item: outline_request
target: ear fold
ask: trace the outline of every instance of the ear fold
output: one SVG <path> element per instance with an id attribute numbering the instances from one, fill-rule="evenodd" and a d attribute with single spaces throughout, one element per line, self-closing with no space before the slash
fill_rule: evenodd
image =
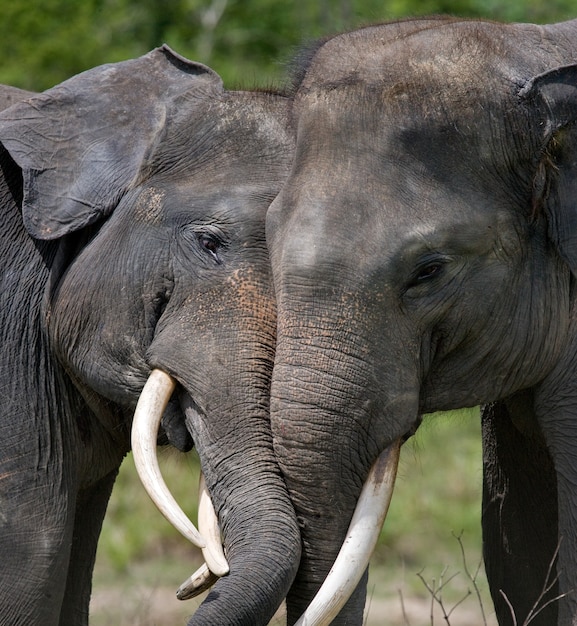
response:
<path id="1" fill-rule="evenodd" d="M 543 156 L 551 162 L 548 194 L 545 200 L 545 208 L 548 219 L 550 237 L 576 277 L 577 274 L 577 64 L 558 68 L 535 77 L 521 90 L 520 95 L 539 108 L 541 112 L 540 122 L 545 124 L 542 128 L 545 149 Z"/>
<path id="2" fill-rule="evenodd" d="M 221 78 L 207 66 L 186 60 L 164 46 L 142 57 L 129 61 L 101 66 L 78 75 L 45 92 L 13 106 L 0 114 L 0 140 L 23 171 L 24 188 L 23 213 L 25 227 L 32 236 L 42 239 L 54 239 L 93 223 L 111 212 L 127 189 L 137 180 L 142 163 L 162 136 L 167 111 L 173 102 L 186 92 L 218 92 L 223 90 Z"/>

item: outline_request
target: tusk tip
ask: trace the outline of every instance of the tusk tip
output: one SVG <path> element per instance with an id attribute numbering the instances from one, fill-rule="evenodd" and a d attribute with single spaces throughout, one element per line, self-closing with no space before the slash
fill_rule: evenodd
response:
<path id="1" fill-rule="evenodd" d="M 207 546 L 202 552 L 209 569 L 218 576 L 223 576 L 229 573 L 229 566 L 222 546 L 221 535 L 217 516 L 209 493 L 205 481 L 204 475 L 201 472 L 199 490 L 199 502 L 198 519 L 199 531 L 206 540 Z"/>
<path id="2" fill-rule="evenodd" d="M 180 586 L 176 592 L 177 599 L 182 601 L 194 598 L 211 588 L 215 584 L 219 577 L 209 570 L 208 565 L 204 564 L 184 582 Z"/>

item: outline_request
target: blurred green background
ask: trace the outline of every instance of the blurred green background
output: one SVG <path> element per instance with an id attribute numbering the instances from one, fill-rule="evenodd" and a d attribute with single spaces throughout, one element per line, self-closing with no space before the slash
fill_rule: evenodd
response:
<path id="1" fill-rule="evenodd" d="M 136 57 L 163 43 L 167 43 L 184 56 L 206 63 L 219 72 L 229 88 L 238 84 L 267 86 L 280 80 L 284 72 L 283 65 L 302 42 L 345 29 L 404 16 L 443 13 L 511 21 L 551 22 L 569 18 L 577 13 L 576 0 L 299 0 L 150 0 L 0 0 L 0 82 L 34 90 L 43 90 L 81 71 L 100 64 Z"/>
<path id="2" fill-rule="evenodd" d="M 182 55 L 209 65 L 221 75 L 228 87 L 270 87 L 282 84 L 286 66 L 298 46 L 319 36 L 400 17 L 439 13 L 511 21 L 552 22 L 577 17 L 577 0 L 299 0 L 27 0 L 0 0 L 0 82 L 40 91 L 92 66 L 136 57 L 165 42 Z M 416 437 L 405 445 L 395 494 L 381 542 L 371 566 L 368 625 L 411 626 L 442 624 L 475 626 L 494 623 L 482 570 L 475 586 L 466 574 L 466 567 L 473 575 L 480 563 L 481 453 L 478 412 L 474 410 L 427 418 Z M 199 601 L 178 604 L 173 591 L 201 563 L 198 555 L 159 514 L 140 487 L 130 456 L 123 465 L 109 508 L 99 548 L 95 578 L 91 623 L 96 626 L 145 626 L 184 623 Z M 169 486 L 194 520 L 199 466 L 194 453 L 184 456 L 164 452 L 162 462 Z M 444 584 L 441 595 L 446 610 L 466 598 L 452 614 L 444 616 L 423 581 L 437 589 Z M 486 614 L 482 614 L 475 587 L 478 586 Z M 464 563 L 461 554 L 461 543 L 467 557 Z"/>

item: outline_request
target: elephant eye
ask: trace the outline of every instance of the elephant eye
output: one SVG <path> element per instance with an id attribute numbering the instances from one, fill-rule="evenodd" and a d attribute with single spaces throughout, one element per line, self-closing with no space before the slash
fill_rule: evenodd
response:
<path id="1" fill-rule="evenodd" d="M 198 233 L 198 240 L 201 248 L 211 255 L 214 260 L 219 264 L 223 263 L 218 252 L 222 249 L 222 242 L 218 238 L 211 234 L 207 233 Z"/>
<path id="2" fill-rule="evenodd" d="M 421 263 L 418 264 L 408 282 L 407 289 L 413 288 L 440 277 L 443 273 L 448 259 L 444 257 L 440 257 L 435 254 L 435 258 L 423 259 Z"/>
<path id="3" fill-rule="evenodd" d="M 441 273 L 443 268 L 443 264 L 439 262 L 435 262 L 427 265 L 418 270 L 418 271 L 414 278 L 415 282 L 422 282 L 433 278 Z"/>

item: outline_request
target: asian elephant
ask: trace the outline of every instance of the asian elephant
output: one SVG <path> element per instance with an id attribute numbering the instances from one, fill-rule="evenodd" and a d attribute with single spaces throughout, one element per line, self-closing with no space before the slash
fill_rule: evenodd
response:
<path id="1" fill-rule="evenodd" d="M 361 624 L 366 586 L 366 567 L 375 538 L 359 537 L 359 524 L 377 528 L 382 511 L 356 512 L 348 539 L 347 530 L 369 470 L 376 482 L 364 485 L 369 502 L 379 501 L 378 483 L 391 484 L 399 444 L 417 428 L 422 413 L 484 404 L 484 555 L 500 624 L 513 624 L 509 602 L 521 624 L 535 604 L 547 607 L 531 621 L 531 625 L 577 625 L 577 203 L 577 20 L 553 25 L 504 24 L 440 17 L 372 26 L 324 40 L 309 50 L 296 71 L 292 115 L 297 140 L 291 173 L 267 213 L 267 234 L 277 303 L 278 333 L 271 391 L 271 421 L 275 451 L 297 513 L 304 546 L 300 566 L 287 600 L 290 625 L 310 605 L 300 624 Z M 337 564 L 318 597 L 313 600 L 343 545 L 345 572 Z M 366 543 L 364 557 L 348 545 Z M 356 570 L 345 570 L 351 558 Z"/>
<path id="2" fill-rule="evenodd" d="M 273 454 L 269 417 L 269 389 L 275 344 L 276 316 L 265 237 L 265 212 L 287 174 L 294 147 L 287 121 L 287 99 L 275 94 L 226 91 L 218 75 L 204 65 L 188 61 L 164 46 L 138 59 L 97 67 L 38 95 L 18 93 L 19 101 L 0 113 L 0 200 L 3 217 L 0 233 L 0 624 L 5 625 L 86 625 L 96 547 L 109 496 L 121 461 L 129 450 L 132 419 L 139 395 L 151 372 L 175 391 L 171 400 L 147 396 L 147 402 L 161 410 L 168 401 L 159 438 L 185 450 L 194 443 L 220 525 L 230 573 L 219 581 L 189 623 L 215 626 L 266 624 L 290 588 L 300 558 L 300 536 L 293 508 Z"/>

